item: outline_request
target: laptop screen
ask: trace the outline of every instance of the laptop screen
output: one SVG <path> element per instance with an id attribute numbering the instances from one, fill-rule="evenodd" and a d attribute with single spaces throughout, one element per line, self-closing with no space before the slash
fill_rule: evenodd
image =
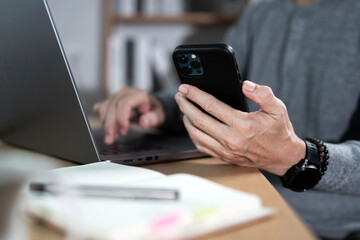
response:
<path id="1" fill-rule="evenodd" d="M 11 1 L 0 1 L 0 20 L 1 24 L 0 33 L 1 38 L 0 45 L 0 109 L 1 113 L 0 120 L 0 138 L 6 142 L 40 152 L 70 160 L 85 163 L 98 161 L 98 156 L 86 117 L 68 64 L 58 36 L 46 1 L 11 0 Z"/>

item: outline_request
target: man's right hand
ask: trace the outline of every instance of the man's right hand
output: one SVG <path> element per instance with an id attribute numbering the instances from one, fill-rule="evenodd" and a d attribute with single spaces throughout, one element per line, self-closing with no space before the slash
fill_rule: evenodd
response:
<path id="1" fill-rule="evenodd" d="M 101 102 L 96 103 L 92 109 L 98 114 L 104 127 L 105 135 L 105 144 L 111 144 L 121 135 L 126 135 L 131 121 L 139 124 L 141 128 L 146 129 L 159 126 L 163 124 L 165 120 L 165 114 L 163 105 L 156 97 L 140 89 L 126 86 L 116 94 Z"/>

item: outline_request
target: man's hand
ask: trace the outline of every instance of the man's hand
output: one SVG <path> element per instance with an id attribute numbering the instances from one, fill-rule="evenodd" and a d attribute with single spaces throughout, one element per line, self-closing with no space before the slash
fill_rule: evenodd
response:
<path id="1" fill-rule="evenodd" d="M 140 89 L 129 87 L 124 87 L 121 91 L 105 100 L 94 105 L 93 109 L 99 116 L 103 124 L 105 132 L 105 142 L 108 144 L 112 144 L 119 135 L 126 135 L 130 124 L 130 122 L 136 122 L 144 129 L 160 126 L 165 121 L 165 115 L 162 103 L 154 96 Z"/>
<path id="2" fill-rule="evenodd" d="M 266 86 L 257 85 L 246 80 L 243 85 L 243 92 L 245 96 L 259 105 L 261 110 L 251 113 L 242 112 L 232 108 L 214 97 L 204 92 L 193 86 L 187 85 L 181 85 L 175 98 L 181 110 L 184 114 L 184 124 L 190 136 L 198 150 L 227 162 L 246 167 L 257 167 L 280 176 L 284 175 L 289 168 L 300 161 L 305 155 L 306 149 L 304 141 L 295 134 L 284 103 L 275 97 L 271 89 Z M 191 100 L 196 103 L 209 113 L 221 121 L 220 122 L 204 113 L 188 101 Z"/>

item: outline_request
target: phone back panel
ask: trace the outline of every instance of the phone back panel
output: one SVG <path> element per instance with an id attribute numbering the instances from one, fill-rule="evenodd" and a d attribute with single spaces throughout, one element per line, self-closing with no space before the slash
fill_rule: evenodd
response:
<path id="1" fill-rule="evenodd" d="M 230 46 L 223 44 L 203 44 L 199 45 L 182 45 L 176 48 L 173 53 L 173 58 L 181 83 L 184 83 L 192 85 L 212 95 L 218 99 L 236 109 L 243 111 L 248 111 L 247 105 L 241 88 L 242 86 L 242 82 L 232 48 Z M 202 67 L 200 74 L 191 75 L 186 73 L 182 67 L 183 66 L 179 61 L 180 56 L 196 56 L 196 59 L 199 59 Z"/>

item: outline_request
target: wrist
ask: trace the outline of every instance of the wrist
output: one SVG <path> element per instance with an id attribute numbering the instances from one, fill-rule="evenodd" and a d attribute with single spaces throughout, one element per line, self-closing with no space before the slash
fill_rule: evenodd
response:
<path id="1" fill-rule="evenodd" d="M 281 173 L 277 175 L 281 176 L 285 175 L 286 172 L 293 166 L 298 163 L 303 159 L 305 158 L 306 154 L 306 145 L 303 139 L 300 138 L 296 136 L 291 140 L 290 146 L 288 149 L 288 154 L 286 154 L 287 158 L 285 159 L 285 163 Z"/>

